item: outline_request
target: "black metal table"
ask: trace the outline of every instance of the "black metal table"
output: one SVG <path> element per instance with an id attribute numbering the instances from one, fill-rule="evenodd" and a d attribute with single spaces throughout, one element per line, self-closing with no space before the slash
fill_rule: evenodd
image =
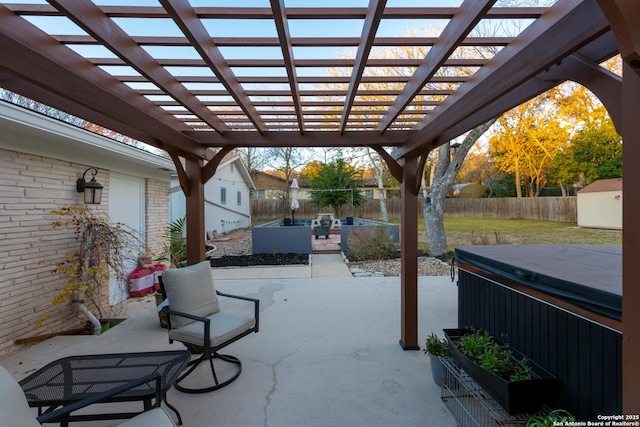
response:
<path id="1" fill-rule="evenodd" d="M 152 381 L 126 391 L 111 398 L 103 403 L 131 401 L 142 401 L 144 410 L 151 408 L 153 400 L 163 401 L 178 416 L 178 424 L 182 423 L 181 417 L 178 411 L 166 401 L 166 394 L 190 359 L 190 353 L 184 350 L 173 351 L 72 356 L 54 361 L 19 382 L 31 407 L 37 407 L 39 414 L 51 411 L 57 408 L 98 394 L 156 372 L 160 373 L 160 393 L 156 388 L 156 382 Z M 130 412 L 116 413 L 71 415 L 61 425 L 67 425 L 69 421 L 78 421 L 131 418 L 139 413 Z"/>

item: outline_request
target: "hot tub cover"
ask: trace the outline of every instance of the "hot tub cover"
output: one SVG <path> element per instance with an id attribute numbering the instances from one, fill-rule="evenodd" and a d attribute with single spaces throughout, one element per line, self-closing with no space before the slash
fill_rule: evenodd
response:
<path id="1" fill-rule="evenodd" d="M 465 246 L 457 247 L 455 251 L 455 261 L 459 264 L 469 265 L 537 290 L 616 320 L 622 320 L 622 247 L 618 245 L 560 245 L 543 244 L 539 245 L 515 245 Z"/>

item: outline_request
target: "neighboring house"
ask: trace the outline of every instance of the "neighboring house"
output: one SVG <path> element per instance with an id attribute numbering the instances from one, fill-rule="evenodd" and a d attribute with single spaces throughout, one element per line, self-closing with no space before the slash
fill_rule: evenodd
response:
<path id="1" fill-rule="evenodd" d="M 62 260 L 65 253 L 77 250 L 77 243 L 67 229 L 54 229 L 51 222 L 59 218 L 50 211 L 69 205 L 83 205 L 83 194 L 76 191 L 76 181 L 89 168 L 97 168 L 96 180 L 104 186 L 101 205 L 91 205 L 93 209 L 107 213 L 112 221 L 126 224 L 144 236 L 146 247 L 153 253 L 160 253 L 164 242 L 164 232 L 169 220 L 169 182 L 174 166 L 170 160 L 101 136 L 11 104 L 0 102 L 0 220 L 0 357 L 19 350 L 13 343 L 17 339 L 75 328 L 85 323 L 73 303 L 52 306 L 53 298 L 64 285 L 62 277 L 52 274 L 52 262 Z M 121 295 L 111 284 L 112 304 Z M 49 317 L 41 326 L 36 326 L 46 313 Z"/>
<path id="2" fill-rule="evenodd" d="M 622 229 L 622 178 L 615 178 L 613 179 L 605 179 L 596 181 L 578 191 L 577 196 L 577 210 L 578 226 L 582 227 L 593 228 Z"/>
<path id="3" fill-rule="evenodd" d="M 288 197 L 289 186 L 285 179 L 262 171 L 256 171 L 252 174 L 252 178 L 255 185 L 255 189 L 252 193 L 252 199 L 265 200 L 275 199 L 276 200 L 280 200 Z"/>
<path id="4" fill-rule="evenodd" d="M 377 181 L 374 177 L 369 179 L 361 180 L 361 185 L 358 187 L 367 200 L 380 200 L 380 193 L 378 188 Z M 310 191 L 311 193 L 311 180 L 307 179 L 300 179 L 299 181 L 300 189 L 298 193 L 298 199 L 303 200 L 307 200 L 311 198 Z M 400 188 L 389 188 L 385 187 L 383 190 L 385 199 L 400 198 Z"/>
<path id="5" fill-rule="evenodd" d="M 225 234 L 234 230 L 251 226 L 250 196 L 255 187 L 246 167 L 237 154 L 226 158 L 220 163 L 215 174 L 205 185 L 204 193 L 205 229 L 208 233 L 215 232 L 219 234 Z M 186 199 L 179 185 L 178 178 L 174 176 L 171 182 L 171 221 L 184 217 L 186 213 Z"/>

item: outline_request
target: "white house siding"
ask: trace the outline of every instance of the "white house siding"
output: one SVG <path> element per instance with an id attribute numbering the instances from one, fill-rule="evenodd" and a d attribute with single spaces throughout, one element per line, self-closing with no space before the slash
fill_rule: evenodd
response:
<path id="1" fill-rule="evenodd" d="M 0 149 L 0 250 L 0 357 L 20 349 L 12 343 L 17 339 L 78 327 L 82 323 L 73 304 L 67 303 L 53 307 L 53 299 L 63 286 L 63 279 L 52 274 L 51 262 L 62 260 L 65 253 L 78 249 L 72 233 L 52 227 L 52 221 L 58 218 L 49 211 L 65 206 L 82 204 L 82 194 L 75 191 L 75 183 L 87 166 L 38 156 Z M 104 187 L 102 204 L 92 208 L 106 212 L 109 198 L 109 172 L 99 169 L 98 180 Z M 36 326 L 46 313 L 51 317 L 40 326 Z M 38 262 L 44 259 L 48 260 L 45 265 Z"/>
<path id="2" fill-rule="evenodd" d="M 246 228 L 251 225 L 250 204 L 250 191 L 254 186 L 239 159 L 234 159 L 220 164 L 215 175 L 205 184 L 204 194 L 205 204 L 205 228 L 207 232 L 215 231 L 219 234 L 224 234 L 240 228 Z M 177 178 L 173 178 L 171 186 L 171 222 L 184 216 L 186 212 L 184 195 L 180 189 Z M 222 200 L 222 188 L 226 190 L 226 200 Z M 238 192 L 240 196 L 240 203 L 238 203 Z"/>

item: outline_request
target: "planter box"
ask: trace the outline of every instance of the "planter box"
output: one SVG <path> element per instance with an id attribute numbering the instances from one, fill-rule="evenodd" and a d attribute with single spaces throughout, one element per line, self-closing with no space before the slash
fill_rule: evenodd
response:
<path id="1" fill-rule="evenodd" d="M 457 365 L 464 370 L 499 404 L 511 415 L 538 411 L 545 404 L 554 405 L 557 378 L 528 358 L 532 378 L 528 380 L 510 381 L 488 371 L 464 355 L 454 342 L 466 333 L 467 329 L 444 329 L 445 336 L 448 341 L 452 356 Z M 514 358 L 522 359 L 524 355 L 511 348 Z M 493 338 L 498 344 L 503 345 L 502 341 Z"/>

